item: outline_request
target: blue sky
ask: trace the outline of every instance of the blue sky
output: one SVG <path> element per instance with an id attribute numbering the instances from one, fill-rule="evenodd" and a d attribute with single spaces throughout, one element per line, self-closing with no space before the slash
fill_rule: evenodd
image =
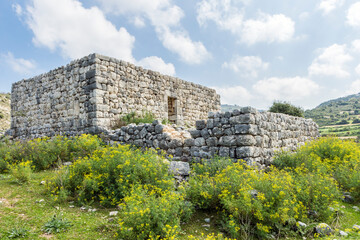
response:
<path id="1" fill-rule="evenodd" d="M 132 63 L 189 81 L 215 88 L 220 95 L 223 103 L 267 109 L 274 100 L 288 101 L 305 109 L 312 108 L 324 101 L 334 98 L 360 92 L 360 1 L 352 0 L 298 0 L 286 1 L 274 0 L 270 1 L 248 0 L 130 0 L 60 0 L 2 0 L 0 4 L 0 92 L 9 92 L 14 82 L 43 73 L 94 52 L 132 62 Z"/>

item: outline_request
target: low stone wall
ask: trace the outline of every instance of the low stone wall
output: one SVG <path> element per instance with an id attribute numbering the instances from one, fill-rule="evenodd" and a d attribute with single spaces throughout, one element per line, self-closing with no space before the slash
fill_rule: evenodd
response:
<path id="1" fill-rule="evenodd" d="M 232 112 L 220 113 L 215 113 L 209 112 L 207 120 L 202 120 L 196 121 L 196 129 L 186 130 L 163 125 L 156 121 L 151 124 L 137 125 L 129 125 L 108 133 L 111 140 L 134 145 L 140 147 L 153 148 L 165 151 L 169 157 L 171 154 L 175 160 L 189 161 L 190 159 L 197 160 L 204 158 L 210 158 L 216 155 L 238 159 L 245 159 L 249 164 L 256 165 L 267 165 L 271 160 L 275 152 L 280 149 L 289 150 L 293 150 L 307 141 L 319 136 L 318 127 L 316 123 L 310 119 L 295 117 L 283 114 L 264 112 L 258 112 L 255 108 L 247 107 Z"/>

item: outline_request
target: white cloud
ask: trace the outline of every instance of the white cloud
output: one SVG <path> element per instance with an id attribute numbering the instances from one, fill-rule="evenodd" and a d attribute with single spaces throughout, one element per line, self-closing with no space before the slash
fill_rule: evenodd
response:
<path id="1" fill-rule="evenodd" d="M 135 25 L 136 26 L 141 27 L 145 25 L 144 19 L 149 19 L 164 47 L 180 56 L 180 59 L 185 62 L 191 64 L 199 64 L 211 57 L 211 55 L 200 41 L 193 41 L 190 37 L 187 31 L 181 28 L 180 20 L 184 17 L 184 13 L 181 8 L 173 4 L 171 0 L 156 0 L 152 1 L 144 0 L 134 0 L 130 1 L 124 0 L 114 0 L 102 1 L 98 0 L 106 11 L 116 14 L 128 16 Z"/>
<path id="2" fill-rule="evenodd" d="M 213 87 L 221 97 L 221 103 L 224 104 L 236 104 L 241 106 L 245 106 L 251 104 L 251 99 L 252 101 L 253 97 L 247 89 L 241 86 L 233 86 L 229 87 Z"/>
<path id="3" fill-rule="evenodd" d="M 344 78 L 350 76 L 346 69 L 346 64 L 353 59 L 352 56 L 347 53 L 346 45 L 333 44 L 329 48 L 321 49 L 321 53 L 318 57 L 314 59 L 312 63 L 308 69 L 310 75 L 318 75 L 331 76 L 339 78 Z"/>
<path id="4" fill-rule="evenodd" d="M 327 14 L 334 10 L 335 9 L 343 5 L 344 1 L 345 0 L 322 0 L 318 6 L 318 9 L 324 12 L 323 13 L 323 14 Z"/>
<path id="5" fill-rule="evenodd" d="M 296 76 L 291 78 L 280 78 L 274 77 L 262 80 L 253 85 L 253 89 L 258 93 L 263 96 L 268 100 L 280 100 L 287 101 L 298 100 L 310 96 L 318 91 L 319 85 L 309 79 Z"/>
<path id="6" fill-rule="evenodd" d="M 354 40 L 352 43 L 352 47 L 353 49 L 352 50 L 358 53 L 360 53 L 360 39 L 356 39 L 358 40 Z"/>
<path id="7" fill-rule="evenodd" d="M 299 16 L 299 19 L 302 20 L 306 20 L 308 17 L 309 19 L 310 13 L 305 11 L 306 12 L 302 12 Z"/>
<path id="8" fill-rule="evenodd" d="M 273 42 L 285 42 L 291 40 L 294 34 L 295 30 L 295 24 L 292 19 L 282 14 L 271 15 L 260 13 L 258 19 L 255 20 L 251 19 L 244 22 L 242 31 L 241 40 L 242 41 L 250 45 L 260 42 L 272 43 Z"/>
<path id="9" fill-rule="evenodd" d="M 356 27 L 360 27 L 360 2 L 355 2 L 357 3 L 352 4 L 348 10 L 347 15 L 347 23 L 351 26 Z"/>
<path id="10" fill-rule="evenodd" d="M 145 27 L 146 23 L 145 25 L 145 20 L 141 17 L 139 16 L 134 17 L 131 21 L 132 23 L 132 24 L 139 28 Z"/>
<path id="11" fill-rule="evenodd" d="M 348 95 L 360 93 L 360 79 L 353 81 L 350 85 L 349 89 L 345 92 L 345 95 Z"/>
<path id="12" fill-rule="evenodd" d="M 36 68 L 36 64 L 35 61 L 31 60 L 27 60 L 22 58 L 15 58 L 13 54 L 14 53 L 8 52 L 7 54 L 3 54 L 2 57 L 3 60 L 10 66 L 13 71 L 22 74 L 29 74 L 33 72 Z"/>
<path id="13" fill-rule="evenodd" d="M 162 41 L 164 46 L 171 51 L 177 53 L 180 57 L 181 60 L 187 63 L 199 64 L 212 56 L 206 49 L 204 45 L 200 42 L 193 42 L 188 35 L 187 32 L 181 31 L 172 31 L 166 28 L 165 28 L 160 31 L 159 36 L 160 40 Z"/>
<path id="14" fill-rule="evenodd" d="M 137 62 L 137 64 L 147 69 L 149 69 L 160 72 L 160 73 L 173 76 L 174 74 L 175 76 L 175 69 L 174 65 L 170 63 L 165 63 L 161 58 L 154 56 L 150 56 L 152 57 L 148 57 L 144 58 Z"/>
<path id="15" fill-rule="evenodd" d="M 271 15 L 260 12 L 257 19 L 252 19 L 244 20 L 244 10 L 243 5 L 250 1 L 220 0 L 202 0 L 197 6 L 197 20 L 200 26 L 206 26 L 208 21 L 212 21 L 221 29 L 229 31 L 234 34 L 238 35 L 241 39 L 241 41 L 250 45 L 260 42 L 272 43 L 273 42 L 283 42 L 291 40 L 295 31 L 295 24 L 292 19 L 282 14 Z M 240 4 L 243 8 L 239 7 Z"/>
<path id="16" fill-rule="evenodd" d="M 203 0 L 197 4 L 197 20 L 200 26 L 205 26 L 208 21 L 213 21 L 218 27 L 222 29 L 231 31 L 232 33 L 236 33 L 240 31 L 242 26 L 243 18 L 243 14 L 244 16 L 243 10 L 235 6 L 235 3 L 247 3 L 243 1 L 219 0 Z"/>
<path id="17" fill-rule="evenodd" d="M 130 1 L 126 0 L 97 0 L 105 11 L 111 13 L 118 15 L 126 15 L 133 22 L 132 18 L 148 18 L 151 22 L 151 24 L 158 27 L 163 26 L 175 26 L 179 24 L 180 20 L 184 15 L 184 14 L 181 8 L 173 4 L 171 0 L 134 0 Z"/>
<path id="18" fill-rule="evenodd" d="M 230 69 L 235 72 L 239 72 L 241 75 L 255 78 L 258 76 L 258 72 L 267 69 L 269 64 L 265 62 L 263 62 L 261 58 L 256 56 L 245 56 L 243 57 L 236 55 L 229 62 L 225 62 L 221 67 Z"/>
<path id="19" fill-rule="evenodd" d="M 32 0 L 32 4 L 26 7 L 26 22 L 34 34 L 33 42 L 38 46 L 42 46 L 48 48 L 53 51 L 59 48 L 63 55 L 74 59 L 81 57 L 93 52 L 96 52 L 119 58 L 127 61 L 134 62 L 132 54 L 132 50 L 135 38 L 127 32 L 126 28 L 122 28 L 117 29 L 111 22 L 107 20 L 102 12 L 96 7 L 84 8 L 78 0 L 64 0 L 60 1 L 38 0 Z"/>
<path id="20" fill-rule="evenodd" d="M 23 13 L 22 7 L 18 4 L 16 3 L 12 5 L 13 10 L 15 11 L 18 16 L 21 16 Z"/>
<path id="21" fill-rule="evenodd" d="M 355 71 L 359 76 L 360 74 L 360 63 L 359 65 L 357 65 L 356 69 L 355 67 Z"/>

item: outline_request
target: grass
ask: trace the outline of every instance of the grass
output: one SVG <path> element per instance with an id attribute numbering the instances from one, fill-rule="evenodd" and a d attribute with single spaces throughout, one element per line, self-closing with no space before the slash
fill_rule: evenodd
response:
<path id="1" fill-rule="evenodd" d="M 73 206 L 73 203 L 55 203 L 51 197 L 45 193 L 45 187 L 40 182 L 56 173 L 52 170 L 33 173 L 32 178 L 28 184 L 20 184 L 9 174 L 0 174 L 0 217 L 1 221 L 0 228 L 0 239 L 15 239 L 10 236 L 17 236 L 25 235 L 24 239 L 90 239 L 113 239 L 118 226 L 114 217 L 110 217 L 109 212 L 118 210 L 117 209 L 90 207 L 86 206 L 87 210 L 80 210 L 81 206 Z M 192 216 L 191 220 L 187 223 L 182 225 L 183 233 L 179 239 L 187 239 L 187 236 L 191 234 L 197 239 L 206 239 L 205 236 L 211 233 L 220 234 L 219 222 L 215 212 L 208 212 L 200 211 Z M 62 215 L 63 218 L 69 220 L 71 224 L 66 231 L 62 231 L 54 234 L 45 234 L 46 226 L 53 219 L 54 215 L 58 216 Z M 212 222 L 206 223 L 205 218 L 210 218 Z M 88 210 L 88 209 L 94 208 L 98 209 L 94 212 Z M 210 227 L 205 226 L 207 223 Z"/>
<path id="2" fill-rule="evenodd" d="M 52 171 L 41 171 L 43 172 L 34 173 L 32 178 L 28 184 L 18 184 L 14 178 L 8 174 L 0 174 L 0 217 L 1 221 L 0 228 L 0 239 L 15 239 L 10 236 L 26 236 L 21 239 L 114 239 L 114 235 L 117 229 L 117 222 L 110 219 L 109 212 L 117 209 L 98 209 L 94 212 L 80 209 L 81 205 L 72 207 L 73 203 L 68 203 L 58 204 L 53 201 L 50 196 L 44 193 L 45 186 L 39 183 L 55 173 Z M 192 235 L 197 239 L 206 239 L 206 235 L 213 233 L 217 235 L 221 233 L 221 225 L 220 218 L 216 212 L 201 211 L 197 211 L 188 222 L 181 225 L 182 229 L 182 233 L 179 239 L 187 239 L 187 236 Z M 360 224 L 360 212 L 355 211 L 352 204 L 340 203 L 340 208 L 343 213 L 339 218 L 337 224 L 337 228 L 342 229 L 351 229 L 354 224 Z M 61 216 L 71 222 L 71 224 L 66 231 L 61 231 L 55 234 L 48 234 L 44 233 L 44 226 L 53 219 L 54 215 Z M 210 223 L 205 222 L 205 218 L 210 218 Z M 303 239 L 301 237 L 292 239 Z M 351 237 L 347 239 L 357 239 Z"/>
<path id="3" fill-rule="evenodd" d="M 193 173 L 201 174 L 206 172 L 212 175 L 218 170 L 229 166 L 214 177 L 215 182 L 230 189 L 221 190 L 217 184 L 208 189 L 206 179 L 199 179 L 196 183 L 196 174 L 192 176 L 186 198 L 194 204 L 195 210 L 189 221 L 182 223 L 176 222 L 176 226 L 181 226 L 180 235 L 176 238 L 169 238 L 182 240 L 197 239 L 207 240 L 220 238 L 208 237 L 221 234 L 224 229 L 231 233 L 228 226 L 231 222 L 242 223 L 240 218 L 229 221 L 224 214 L 231 214 L 230 219 L 240 214 L 230 210 L 239 207 L 245 212 L 249 209 L 257 209 L 255 204 L 263 200 L 270 194 L 268 199 L 277 199 L 271 209 L 264 205 L 264 211 L 282 214 L 282 210 L 276 206 L 283 203 L 290 208 L 297 205 L 290 205 L 284 201 L 300 199 L 303 203 L 312 205 L 304 210 L 306 215 L 308 210 L 316 210 L 319 215 L 324 214 L 332 215 L 329 205 L 335 209 L 338 217 L 320 218 L 301 218 L 289 216 L 284 220 L 277 218 L 269 224 L 272 228 L 264 235 L 258 235 L 252 230 L 240 235 L 232 235 L 240 237 L 251 234 L 249 240 L 256 235 L 260 239 L 265 239 L 261 236 L 288 236 L 279 239 L 312 239 L 314 226 L 324 221 L 334 229 L 344 230 L 351 229 L 354 224 L 360 225 L 360 212 L 353 209 L 354 205 L 343 203 L 340 199 L 341 194 L 332 183 L 324 178 L 315 178 L 309 191 L 313 192 L 313 197 L 307 195 L 307 187 L 300 182 L 310 184 L 303 180 L 311 175 L 304 175 L 293 183 L 290 173 L 281 170 L 261 176 L 251 169 L 243 169 L 243 165 L 232 165 L 230 159 L 217 162 L 214 158 L 211 165 L 192 166 Z M 165 216 L 165 220 L 174 218 L 177 212 L 168 213 L 162 209 L 175 209 L 179 206 L 184 210 L 186 205 L 177 205 L 173 200 L 178 198 L 171 194 L 160 196 L 164 201 L 155 201 L 155 206 L 164 206 L 158 209 L 151 204 L 147 205 L 142 201 L 148 197 L 140 192 L 133 192 L 126 198 L 120 200 L 107 206 L 116 206 L 109 208 L 101 207 L 99 202 L 89 197 L 90 206 L 75 205 L 75 197 L 61 198 L 56 202 L 49 192 L 50 183 L 44 184 L 44 180 L 60 174 L 60 170 L 47 170 L 33 173 L 24 181 L 19 181 L 19 176 L 10 169 L 10 173 L 6 172 L 0 175 L 0 239 L 115 239 L 116 232 L 121 236 L 126 236 L 127 231 L 134 226 L 138 227 L 140 234 L 143 229 L 140 221 L 154 223 L 154 230 L 158 225 L 159 217 Z M 356 171 L 348 172 L 349 168 L 335 173 L 334 169 L 342 169 L 342 163 L 337 160 L 350 161 L 358 167 L 360 152 L 359 145 L 353 142 L 343 141 L 333 138 L 323 138 L 298 151 L 308 156 L 304 158 L 287 155 L 275 159 L 274 164 L 281 169 L 285 166 L 291 166 L 295 169 L 291 161 L 306 164 L 299 170 L 307 168 L 312 171 L 336 176 L 339 185 L 343 186 L 344 191 L 350 191 L 354 199 L 359 205 L 357 177 Z M 134 155 L 125 147 L 121 153 L 122 146 L 115 149 L 111 148 L 109 153 L 119 154 L 133 160 L 123 164 L 127 165 L 140 164 L 147 173 L 155 172 L 151 167 L 158 161 L 146 163 L 153 155 Z M 120 162 L 109 162 L 115 155 L 102 154 L 98 149 L 91 159 L 79 159 L 73 166 L 82 167 L 76 164 L 82 161 L 88 162 L 93 160 L 101 164 L 100 169 L 105 169 L 106 162 L 110 166 L 118 168 Z M 254 188 L 259 190 L 259 195 L 247 203 L 233 201 L 235 197 L 226 192 L 232 191 L 238 195 L 242 191 L 248 196 L 248 191 Z M 308 228 L 300 230 L 302 237 L 288 226 L 295 226 L 295 218 L 308 224 Z M 295 197 L 292 193 L 295 182 L 302 188 L 305 195 Z M 139 217 L 138 212 L 144 212 L 138 207 L 149 206 L 153 214 Z M 212 196 L 212 187 L 222 191 L 222 195 L 218 202 Z M 84 186 L 90 187 L 90 181 L 80 182 L 75 185 L 77 190 Z M 202 205 L 198 195 L 207 197 L 210 206 Z M 122 221 L 132 219 L 131 224 L 121 229 L 120 216 Z M 360 239 L 360 234 L 352 231 L 347 239 Z M 98 180 L 95 169 L 96 165 L 92 165 L 92 178 Z M 168 180 L 169 185 L 173 186 L 172 178 L 165 174 L 162 178 Z M 258 219 L 252 218 L 251 224 L 243 226 L 253 227 Z M 283 191 L 288 191 L 289 198 L 281 198 Z M 103 185 L 104 190 L 113 185 L 110 181 Z M 261 178 L 257 185 L 246 185 L 250 181 L 257 181 Z M 110 216 L 110 211 L 119 211 L 118 216 Z M 343 179 L 350 178 L 355 185 L 351 185 Z M 26 158 L 19 166 L 27 166 Z M 316 168 L 315 159 L 323 168 Z M 284 233 L 278 235 L 272 232 L 278 230 Z M 251 216 L 255 210 L 251 210 L 246 217 Z M 87 145 L 92 145 L 94 141 L 86 141 Z M 123 176 L 122 172 L 117 172 L 115 176 Z M 138 239 L 138 235 L 132 235 L 131 239 Z M 243 189 L 229 188 L 232 186 L 238 186 Z M 340 237 L 336 233 L 330 239 Z M 94 197 L 101 196 L 100 192 L 93 195 Z M 145 179 L 144 175 L 139 175 L 141 180 Z M 90 175 L 86 174 L 86 179 L 90 179 Z M 128 175 L 127 179 L 135 182 Z M 217 209 L 224 210 L 218 214 Z M 102 159 L 98 156 L 108 156 Z M 166 166 L 163 172 L 167 172 Z M 125 186 L 123 180 L 121 186 Z M 130 213 L 126 215 L 125 210 Z M 113 199 L 114 191 L 111 195 Z M 88 211 L 92 209 L 97 211 Z"/>
<path id="4" fill-rule="evenodd" d="M 217 235 L 221 233 L 220 219 L 216 212 L 213 212 L 197 210 L 193 215 L 189 221 L 181 226 L 182 228 L 182 234 L 185 238 L 186 235 L 191 235 L 196 236 L 197 239 L 206 239 L 205 235 L 213 233 Z M 210 219 L 210 224 L 205 221 L 206 217 Z M 205 236 L 201 236 L 203 232 Z"/>
<path id="5" fill-rule="evenodd" d="M 114 209 L 100 209 L 95 212 L 91 212 L 80 210 L 80 206 L 76 206 L 72 209 L 70 203 L 58 204 L 54 203 L 50 196 L 44 194 L 44 186 L 39 182 L 55 173 L 52 171 L 43 171 L 45 172 L 34 173 L 32 178 L 29 183 L 20 185 L 9 174 L 1 174 L 0 177 L 0 207 L 0 217 L 1 221 L 0 230 L 0 239 L 8 239 L 9 234 L 14 228 L 14 226 L 20 226 L 24 229 L 28 230 L 27 239 L 111 239 L 114 234 L 114 223 L 109 222 L 109 212 Z M 71 221 L 72 226 L 66 231 L 55 234 L 45 234 L 43 229 L 44 225 L 52 219 L 54 215 L 61 215 L 65 218 Z"/>

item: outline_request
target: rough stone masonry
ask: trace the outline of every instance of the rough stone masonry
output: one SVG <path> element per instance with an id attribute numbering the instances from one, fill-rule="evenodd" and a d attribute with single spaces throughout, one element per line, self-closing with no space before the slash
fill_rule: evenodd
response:
<path id="1" fill-rule="evenodd" d="M 97 54 L 93 54 L 72 62 L 67 65 L 30 79 L 20 81 L 13 84 L 12 91 L 11 111 L 12 115 L 11 129 L 12 135 L 16 138 L 32 138 L 44 136 L 51 136 L 56 134 L 71 135 L 82 133 L 97 133 L 109 128 L 120 116 L 134 111 L 139 113 L 150 111 L 159 119 L 166 119 L 172 123 L 180 125 L 193 125 L 196 120 L 206 118 L 208 111 L 220 111 L 220 97 L 215 90 L 196 84 L 141 68 L 129 63 Z"/>
<path id="2" fill-rule="evenodd" d="M 317 124 L 311 120 L 280 114 L 265 112 L 258 112 L 255 108 L 248 107 L 224 113 L 219 112 L 220 108 L 220 98 L 215 90 L 138 67 L 126 62 L 96 54 L 92 54 L 83 58 L 39 76 L 13 84 L 12 91 L 11 112 L 12 118 L 10 134 L 16 139 L 27 139 L 45 136 L 64 135 L 77 135 L 83 133 L 90 133 L 95 134 L 102 133 L 109 137 L 112 141 L 165 151 L 168 157 L 173 156 L 174 160 L 190 161 L 210 158 L 216 155 L 246 160 L 249 164 L 263 166 L 268 164 L 278 149 L 292 150 L 309 140 L 319 135 Z M 133 112 L 151 111 L 158 119 L 155 123 L 138 125 L 131 124 L 115 130 L 111 130 L 112 123 L 122 115 Z M 160 124 L 160 119 L 166 119 L 173 123 L 173 127 Z M 197 127 L 189 130 L 182 128 L 185 124 Z"/>
<path id="3" fill-rule="evenodd" d="M 146 124 L 138 125 L 132 124 L 110 132 L 108 134 L 113 141 L 129 144 L 144 148 L 152 148 L 167 152 L 167 156 L 173 156 L 173 160 L 180 160 L 184 161 L 205 159 L 209 159 L 216 155 L 223 157 L 229 157 L 237 160 L 241 159 L 245 160 L 248 164 L 262 167 L 268 165 L 271 161 L 276 151 L 281 150 L 295 150 L 299 145 L 303 145 L 307 141 L 319 136 L 317 124 L 310 119 L 295 117 L 284 114 L 265 112 L 259 112 L 255 109 L 250 107 L 245 107 L 238 110 L 224 113 L 216 112 L 218 113 L 208 112 L 208 120 L 200 120 L 196 121 L 196 129 L 186 130 L 180 127 L 174 127 L 163 125 L 156 121 L 151 124 Z"/>

